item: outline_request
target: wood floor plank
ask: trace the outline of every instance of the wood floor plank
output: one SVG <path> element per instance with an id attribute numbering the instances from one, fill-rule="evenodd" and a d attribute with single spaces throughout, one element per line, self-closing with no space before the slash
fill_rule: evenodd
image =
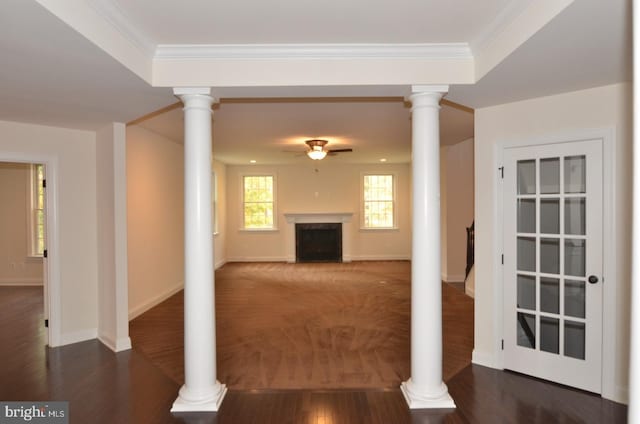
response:
<path id="1" fill-rule="evenodd" d="M 134 350 L 115 354 L 96 340 L 50 349 L 45 346 L 42 322 L 42 290 L 35 288 L 16 288 L 0 287 L 0 380 L 0 400 L 66 400 L 70 402 L 71 423 L 161 424 L 166 423 L 231 424 L 332 423 L 400 424 L 427 423 L 626 423 L 626 407 L 590 394 L 514 373 L 495 370 L 475 365 L 467 365 L 446 381 L 456 405 L 456 410 L 409 410 L 399 389 L 275 390 L 230 390 L 217 413 L 170 414 L 170 408 L 181 384 L 170 377 L 146 355 Z M 445 369 L 448 355 L 457 355 L 460 361 L 467 357 L 456 349 L 473 341 L 456 333 L 467 325 L 457 311 L 466 307 L 463 299 L 452 295 L 444 285 L 443 302 L 450 305 L 443 310 Z M 161 361 L 172 362 L 181 354 L 182 337 L 175 332 L 152 338 L 157 343 L 166 343 L 157 356 Z M 147 313 L 159 325 L 177 328 L 175 313 L 181 313 L 181 305 L 171 299 L 168 303 Z M 330 346 L 341 346 L 345 353 L 360 336 L 337 332 L 325 342 Z M 345 354 L 340 359 L 343 368 L 353 368 L 355 374 L 365 367 L 356 356 Z M 393 267 L 385 274 L 390 278 L 402 279 L 405 270 Z M 347 273 L 353 266 L 335 272 Z M 339 302 L 342 297 L 336 296 L 331 300 Z M 277 378 L 266 375 L 257 379 Z M 453 363 L 449 372 L 459 367 Z M 375 360 L 383 364 L 383 356 Z"/>

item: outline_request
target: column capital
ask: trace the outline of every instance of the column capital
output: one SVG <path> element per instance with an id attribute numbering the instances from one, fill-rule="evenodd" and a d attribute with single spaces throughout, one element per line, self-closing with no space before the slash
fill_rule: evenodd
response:
<path id="1" fill-rule="evenodd" d="M 412 110 L 422 107 L 432 107 L 439 108 L 440 99 L 448 92 L 449 85 L 416 85 L 411 87 L 411 94 L 408 99 L 412 105 Z"/>
<path id="2" fill-rule="evenodd" d="M 411 93 L 412 95 L 420 93 L 439 93 L 444 96 L 449 90 L 449 85 L 411 85 Z"/>
<path id="3" fill-rule="evenodd" d="M 180 99 L 186 107 L 188 102 L 193 104 L 188 106 L 199 106 L 209 109 L 213 103 L 218 102 L 215 98 L 211 96 L 211 87 L 174 87 L 173 91 L 174 95 Z"/>
<path id="4" fill-rule="evenodd" d="M 179 97 L 183 95 L 203 95 L 210 96 L 211 92 L 211 87 L 173 87 L 173 94 Z"/>

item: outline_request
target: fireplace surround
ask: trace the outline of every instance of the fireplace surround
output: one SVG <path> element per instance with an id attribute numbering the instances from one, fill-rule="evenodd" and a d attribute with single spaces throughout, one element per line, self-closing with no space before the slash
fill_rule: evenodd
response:
<path id="1" fill-rule="evenodd" d="M 349 212 L 330 212 L 328 213 L 322 212 L 320 213 L 285 213 L 284 216 L 287 224 L 285 230 L 285 249 L 287 261 L 291 263 L 297 262 L 296 247 L 296 224 L 336 224 L 340 226 L 340 232 L 341 256 L 337 256 L 334 261 L 339 262 L 351 262 L 352 228 L 352 221 L 353 213 Z M 311 227 L 318 229 L 323 227 L 320 226 L 316 227 Z"/>

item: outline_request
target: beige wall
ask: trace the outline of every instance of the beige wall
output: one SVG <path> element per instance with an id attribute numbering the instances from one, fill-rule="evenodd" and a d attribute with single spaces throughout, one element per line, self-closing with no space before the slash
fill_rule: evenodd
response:
<path id="1" fill-rule="evenodd" d="M 184 171 L 183 146 L 157 134 L 134 125 L 126 128 L 127 208 L 127 235 L 129 298 L 129 315 L 131 319 L 182 288 L 184 276 L 184 212 L 183 191 Z"/>
<path id="2" fill-rule="evenodd" d="M 184 149 L 183 145 L 138 126 L 132 125 L 127 127 L 127 217 L 129 304 L 129 317 L 132 318 L 147 310 L 184 287 Z M 226 170 L 224 164 L 214 161 L 212 166 L 217 178 L 218 187 L 219 233 L 214 236 L 214 262 L 218 267 L 225 262 L 225 232 Z"/>
<path id="3" fill-rule="evenodd" d="M 283 213 L 324 212 L 354 212 L 354 229 L 352 260 L 389 259 L 409 259 L 411 254 L 410 187 L 410 166 L 406 164 L 364 165 L 348 164 L 331 164 L 330 158 L 321 163 L 309 163 L 302 165 L 272 166 L 227 166 L 227 259 L 231 261 L 279 261 L 286 260 L 284 233 L 285 223 Z M 360 230 L 360 179 L 363 172 L 395 173 L 397 180 L 397 229 L 377 231 Z M 277 203 L 278 231 L 262 232 L 242 231 L 242 200 L 241 181 L 242 175 L 256 173 L 275 174 L 277 179 Z"/>
<path id="4" fill-rule="evenodd" d="M 603 331 L 603 396 L 621 401 L 626 401 L 629 321 L 630 241 L 629 237 L 631 200 L 630 196 L 631 154 L 631 85 L 621 84 L 580 91 L 480 109 L 475 112 L 475 190 L 477 202 L 475 208 L 476 231 L 475 318 L 475 335 L 474 362 L 497 367 L 501 366 L 499 343 L 501 332 L 501 321 L 494 313 L 502 308 L 498 268 L 501 243 L 495 239 L 497 208 L 497 144 L 503 142 L 520 142 L 542 137 L 559 136 L 590 128 L 614 129 L 614 145 L 613 191 L 610 203 L 614 211 L 611 220 L 616 241 L 612 248 L 617 253 L 613 265 L 616 278 L 607 279 L 605 288 L 614 298 L 612 304 L 604 304 L 605 323 L 613 319 L 613 331 Z"/>
<path id="5" fill-rule="evenodd" d="M 22 163 L 0 163 L 0 214 L 0 263 L 0 285 L 42 285 L 43 269 L 42 258 L 29 257 L 29 222 L 31 218 L 30 203 L 30 165 Z"/>
<path id="6" fill-rule="evenodd" d="M 443 254 L 446 258 L 446 265 L 443 269 L 443 280 L 451 282 L 464 282 L 466 263 L 466 228 L 470 226 L 474 218 L 474 143 L 472 138 L 462 142 L 446 147 L 446 212 L 446 245 L 443 245 Z"/>
<path id="7" fill-rule="evenodd" d="M 97 290 L 97 225 L 95 160 L 96 156 L 95 133 L 91 132 L 4 121 L 0 121 L 0 161 L 10 161 L 14 158 L 35 158 L 31 161 L 53 164 L 48 170 L 48 190 L 56 196 L 57 246 L 49 246 L 51 262 L 57 262 L 59 266 L 49 278 L 58 280 L 60 292 L 60 305 L 55 305 L 60 314 L 60 323 L 49 323 L 60 328 L 59 339 L 49 340 L 53 345 L 65 344 L 96 337 L 98 321 Z"/>

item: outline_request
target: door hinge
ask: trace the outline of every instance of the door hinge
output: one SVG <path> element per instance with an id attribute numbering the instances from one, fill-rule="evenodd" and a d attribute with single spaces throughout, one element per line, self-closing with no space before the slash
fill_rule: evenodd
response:
<path id="1" fill-rule="evenodd" d="M 49 326 L 49 320 L 47 319 L 45 319 L 44 322 L 45 327 L 48 328 Z"/>
<path id="2" fill-rule="evenodd" d="M 48 257 L 48 251 L 49 250 L 45 249 L 43 251 L 43 257 L 46 258 Z"/>
<path id="3" fill-rule="evenodd" d="M 504 265 L 504 254 L 502 254 L 501 257 L 501 264 Z"/>
<path id="4" fill-rule="evenodd" d="M 501 350 L 504 350 L 504 339 L 502 339 L 501 342 Z"/>
<path id="5" fill-rule="evenodd" d="M 42 184 L 43 188 L 46 188 L 47 185 L 46 180 L 47 179 L 43 179 Z"/>
<path id="6" fill-rule="evenodd" d="M 500 167 L 498 169 L 500 172 L 501 177 L 503 180 L 504 176 L 504 166 Z"/>

